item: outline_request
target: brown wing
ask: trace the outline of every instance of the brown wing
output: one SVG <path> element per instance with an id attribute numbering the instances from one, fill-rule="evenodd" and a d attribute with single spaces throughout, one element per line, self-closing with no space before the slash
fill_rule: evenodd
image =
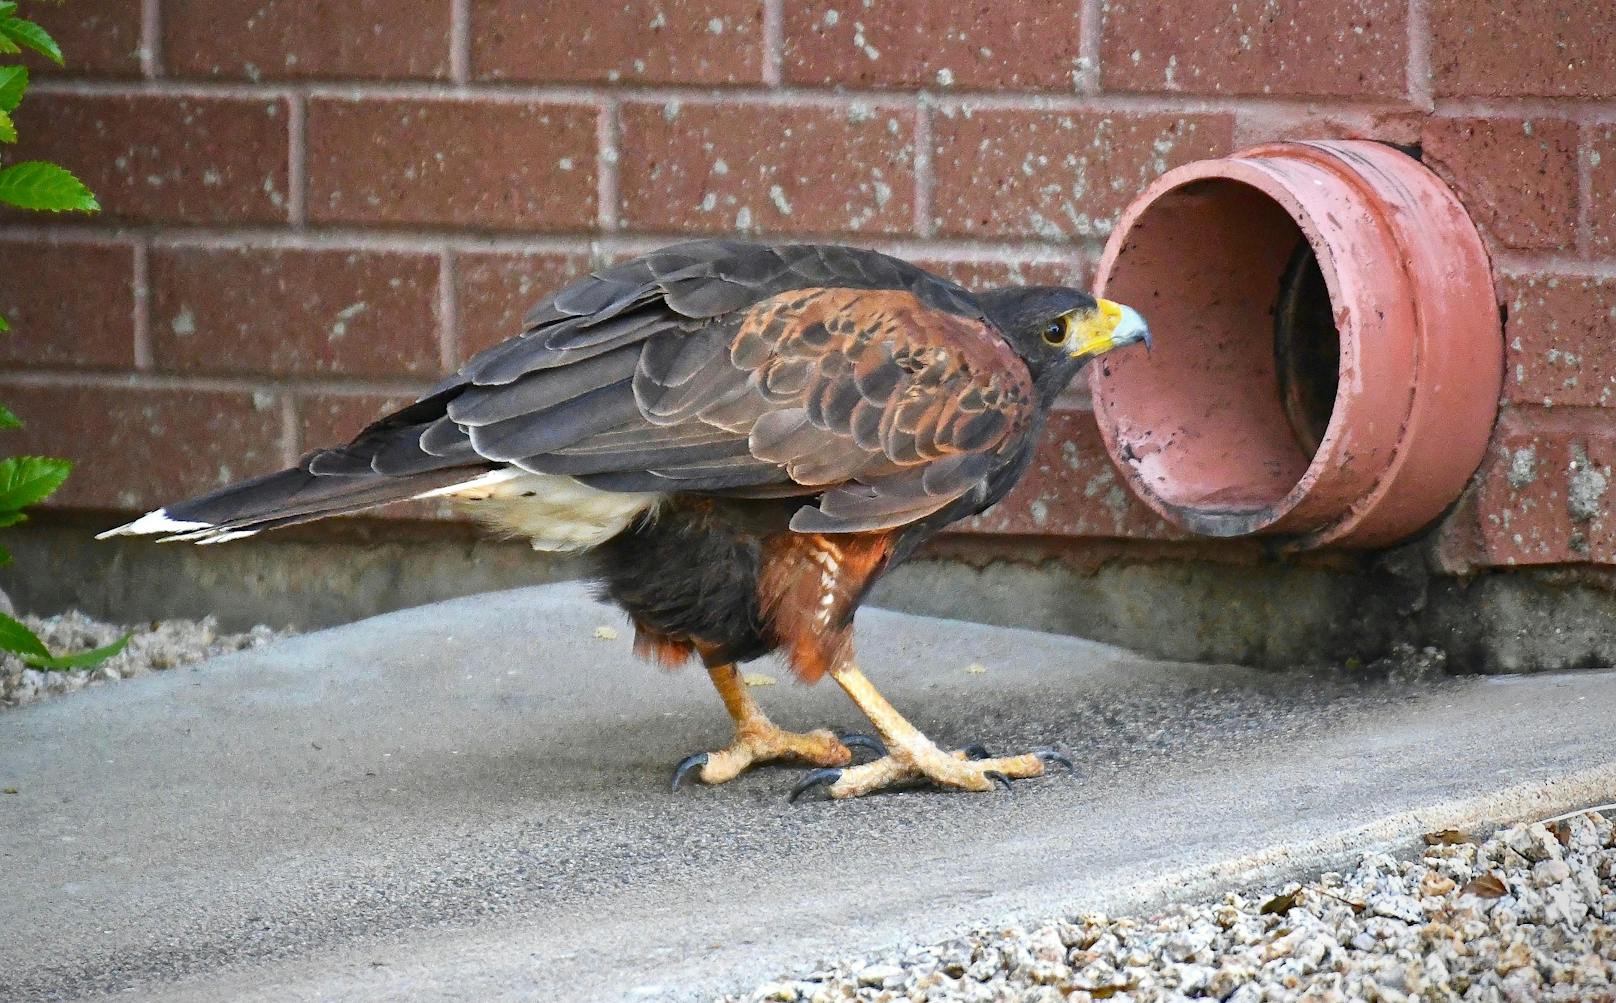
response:
<path id="1" fill-rule="evenodd" d="M 885 254 L 825 245 L 771 245 L 708 240 L 666 249 L 597 274 L 535 307 L 523 334 L 479 354 L 424 402 L 442 402 L 418 435 L 388 431 L 385 448 L 332 451 L 313 465 L 362 464 L 380 473 L 405 474 L 455 463 L 499 461 L 542 473 L 566 474 L 605 490 L 820 496 L 818 507 L 799 510 L 792 527 L 805 532 L 848 532 L 904 525 L 984 486 L 988 474 L 1019 446 L 1036 404 L 1028 371 L 966 291 Z"/>
<path id="2" fill-rule="evenodd" d="M 733 336 L 646 346 L 634 378 L 635 401 L 648 422 L 700 438 L 720 429 L 745 442 L 745 450 L 718 462 L 728 471 L 771 475 L 764 484 L 792 484 L 822 495 L 818 508 L 804 508 L 792 524 L 804 532 L 843 532 L 899 526 L 942 507 L 981 484 L 1025 427 L 1035 402 L 1027 368 L 986 322 L 928 307 L 907 291 L 814 288 L 778 294 L 743 312 Z M 677 482 L 687 471 L 660 466 L 655 475 Z"/>

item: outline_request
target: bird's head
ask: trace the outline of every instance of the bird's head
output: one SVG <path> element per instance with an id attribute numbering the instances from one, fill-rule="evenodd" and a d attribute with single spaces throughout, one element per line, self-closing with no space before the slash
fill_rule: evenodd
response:
<path id="1" fill-rule="evenodd" d="M 991 290 L 979 296 L 987 316 L 997 325 L 1027 364 L 1042 395 L 1049 399 L 1062 390 L 1088 361 L 1116 348 L 1143 342 L 1148 350 L 1152 342 L 1147 324 L 1135 309 L 1070 288 L 1052 287 L 1008 287 Z"/>

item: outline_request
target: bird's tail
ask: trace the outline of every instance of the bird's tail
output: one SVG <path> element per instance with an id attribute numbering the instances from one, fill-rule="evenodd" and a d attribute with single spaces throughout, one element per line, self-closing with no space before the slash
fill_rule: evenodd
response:
<path id="1" fill-rule="evenodd" d="M 491 465 L 469 451 L 457 448 L 435 455 L 420 448 L 423 431 L 444 414 L 445 400 L 427 398 L 371 425 L 347 446 L 310 453 L 298 466 L 242 482 L 147 513 L 136 520 L 97 535 L 99 539 L 120 535 L 163 535 L 163 541 L 185 541 L 207 544 L 242 538 L 266 530 L 410 499 L 443 494 L 488 476 Z"/>

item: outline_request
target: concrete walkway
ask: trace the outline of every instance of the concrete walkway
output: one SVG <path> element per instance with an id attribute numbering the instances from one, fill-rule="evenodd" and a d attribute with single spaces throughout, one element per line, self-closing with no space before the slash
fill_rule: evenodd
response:
<path id="1" fill-rule="evenodd" d="M 797 771 L 765 770 L 722 788 L 667 792 L 667 770 L 686 753 L 727 740 L 727 722 L 701 671 L 666 674 L 634 661 L 621 619 L 573 586 L 543 586 L 392 614 L 253 652 L 1 714 L 0 814 L 0 998 L 241 999 L 698 999 L 836 955 L 945 936 L 969 924 L 1079 910 L 1141 908 L 1237 880 L 1268 879 L 1337 863 L 1359 849 L 1400 844 L 1425 830 L 1556 813 L 1616 792 L 1616 673 L 1458 680 L 1404 686 L 1156 663 L 1077 639 L 868 611 L 861 616 L 862 664 L 899 707 L 942 743 L 982 740 L 998 751 L 1051 742 L 1071 751 L 1079 770 L 985 796 L 914 792 L 847 803 L 785 803 Z M 803 689 L 767 663 L 781 684 L 754 691 L 785 724 L 857 727 L 860 719 L 832 684 Z"/>

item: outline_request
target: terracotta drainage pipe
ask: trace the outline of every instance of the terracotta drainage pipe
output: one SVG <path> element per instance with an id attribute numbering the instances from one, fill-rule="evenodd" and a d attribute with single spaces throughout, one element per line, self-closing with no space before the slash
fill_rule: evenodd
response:
<path id="1" fill-rule="evenodd" d="M 1155 353 L 1117 353 L 1090 370 L 1096 418 L 1111 456 L 1139 495 L 1171 522 L 1207 535 L 1291 534 L 1298 545 L 1370 547 L 1394 543 L 1427 525 L 1456 498 L 1481 460 L 1496 414 L 1503 369 L 1502 332 L 1487 257 L 1476 229 L 1453 194 L 1416 159 L 1370 141 L 1275 143 L 1180 167 L 1159 178 L 1124 212 L 1101 260 L 1099 286 L 1107 297 L 1139 307 L 1155 333 Z"/>

